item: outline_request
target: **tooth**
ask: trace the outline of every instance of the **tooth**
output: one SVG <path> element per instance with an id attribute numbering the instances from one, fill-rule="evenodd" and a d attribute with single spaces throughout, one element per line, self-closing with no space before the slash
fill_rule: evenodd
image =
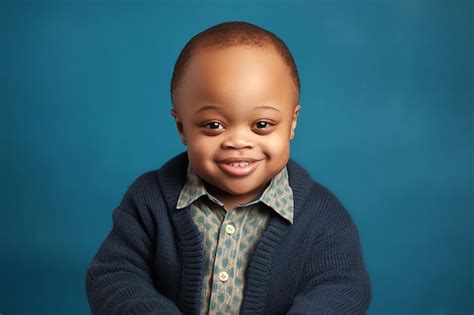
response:
<path id="1" fill-rule="evenodd" d="M 230 166 L 234 167 L 238 167 L 242 168 L 247 166 L 251 163 L 245 161 L 243 162 L 233 162 L 229 164 Z"/>

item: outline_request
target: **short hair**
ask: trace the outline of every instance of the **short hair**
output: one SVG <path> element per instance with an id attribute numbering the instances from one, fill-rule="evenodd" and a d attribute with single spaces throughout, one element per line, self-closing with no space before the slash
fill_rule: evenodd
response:
<path id="1" fill-rule="evenodd" d="M 180 84 L 195 50 L 198 48 L 212 48 L 219 49 L 243 45 L 257 47 L 273 46 L 282 58 L 283 62 L 288 66 L 289 71 L 298 93 L 298 98 L 300 93 L 300 81 L 298 71 L 292 55 L 284 42 L 273 33 L 260 27 L 250 23 L 241 21 L 231 21 L 218 24 L 207 29 L 193 36 L 186 44 L 180 53 L 175 64 L 172 76 L 170 93 L 173 106 L 175 106 L 173 99 L 174 94 Z"/>

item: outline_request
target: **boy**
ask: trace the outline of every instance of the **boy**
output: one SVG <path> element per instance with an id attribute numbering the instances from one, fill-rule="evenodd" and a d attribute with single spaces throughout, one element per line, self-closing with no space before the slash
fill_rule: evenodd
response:
<path id="1" fill-rule="evenodd" d="M 178 131 L 187 151 L 170 160 L 158 170 L 148 172 L 136 179 L 113 214 L 113 228 L 89 267 L 86 284 L 89 303 L 94 314 L 235 314 L 239 313 L 278 314 L 363 314 L 367 309 L 371 295 L 369 279 L 363 263 L 357 230 L 345 209 L 329 191 L 317 183 L 295 162 L 289 159 L 290 140 L 294 137 L 300 107 L 298 103 L 300 86 L 296 65 L 286 45 L 272 33 L 246 22 L 228 22 L 217 25 L 198 34 L 187 43 L 176 62 L 171 85 L 172 112 Z"/>

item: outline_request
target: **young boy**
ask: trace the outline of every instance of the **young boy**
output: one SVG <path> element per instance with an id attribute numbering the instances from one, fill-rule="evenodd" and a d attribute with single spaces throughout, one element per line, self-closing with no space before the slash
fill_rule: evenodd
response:
<path id="1" fill-rule="evenodd" d="M 249 314 L 362 314 L 366 312 L 371 296 L 369 279 L 364 266 L 357 230 L 348 213 L 329 191 L 311 179 L 308 173 L 289 157 L 290 141 L 294 136 L 299 110 L 300 85 L 296 66 L 286 45 L 272 33 L 246 22 L 230 22 L 217 25 L 198 34 L 187 43 L 176 62 L 171 85 L 172 113 L 180 136 L 188 150 L 169 161 L 159 169 L 142 174 L 130 187 L 113 214 L 113 228 L 89 267 L 86 283 L 88 298 L 93 314 Z"/>

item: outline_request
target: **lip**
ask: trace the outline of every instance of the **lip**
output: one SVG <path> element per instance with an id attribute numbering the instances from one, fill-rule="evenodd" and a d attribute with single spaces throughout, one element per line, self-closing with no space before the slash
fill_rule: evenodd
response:
<path id="1" fill-rule="evenodd" d="M 254 172 L 259 165 L 263 159 L 256 159 L 248 157 L 231 157 L 223 159 L 216 161 L 219 168 L 225 173 L 231 176 L 236 177 L 241 177 L 246 176 Z M 249 163 L 248 165 L 243 167 L 235 166 L 230 165 L 233 163 L 237 163 L 240 162 L 245 162 Z"/>

